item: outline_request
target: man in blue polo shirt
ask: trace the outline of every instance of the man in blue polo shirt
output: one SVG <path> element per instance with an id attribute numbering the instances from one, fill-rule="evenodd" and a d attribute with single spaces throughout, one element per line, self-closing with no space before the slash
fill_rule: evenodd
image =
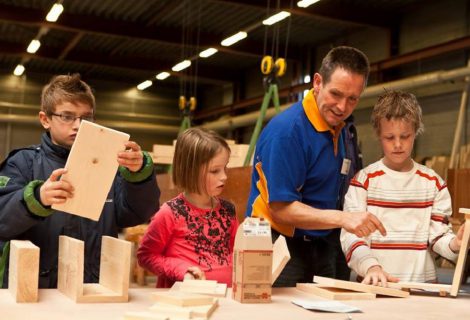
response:
<path id="1" fill-rule="evenodd" d="M 343 46 L 332 49 L 324 58 L 319 72 L 314 75 L 313 88 L 302 101 L 297 103 L 270 121 L 261 134 L 256 146 L 250 196 L 248 201 L 247 216 L 263 217 L 271 223 L 274 240 L 282 233 L 286 238 L 290 253 L 291 259 L 275 283 L 275 286 L 294 286 L 299 282 L 311 282 L 314 275 L 335 277 L 336 245 L 331 237 L 338 235 L 331 232 L 333 228 L 343 228 L 361 237 L 366 236 L 378 229 L 384 236 L 386 231 L 381 223 L 375 216 L 368 212 L 358 213 L 336 211 L 340 195 L 340 186 L 348 173 L 350 160 L 346 158 L 342 134 L 345 119 L 353 112 L 366 85 L 369 72 L 369 63 L 367 57 L 358 49 Z"/>

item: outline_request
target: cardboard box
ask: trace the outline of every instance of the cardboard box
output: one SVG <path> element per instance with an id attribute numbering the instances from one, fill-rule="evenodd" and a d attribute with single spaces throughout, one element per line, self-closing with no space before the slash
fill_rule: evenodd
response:
<path id="1" fill-rule="evenodd" d="M 238 228 L 235 240 L 234 249 L 233 269 L 232 298 L 243 303 L 267 303 L 271 302 L 271 293 L 272 261 L 273 249 L 271 234 L 271 230 L 269 222 L 265 220 L 257 218 L 246 218 L 242 224 Z"/>

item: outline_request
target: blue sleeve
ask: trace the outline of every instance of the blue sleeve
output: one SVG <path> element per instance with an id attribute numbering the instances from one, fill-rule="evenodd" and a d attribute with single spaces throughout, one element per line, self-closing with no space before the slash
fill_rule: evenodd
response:
<path id="1" fill-rule="evenodd" d="M 260 157 L 262 164 L 262 169 L 266 179 L 269 193 L 269 202 L 282 201 L 289 202 L 302 200 L 300 191 L 305 181 L 307 170 L 305 158 L 305 152 L 297 139 L 290 137 L 281 137 L 277 139 L 271 139 L 265 144 Z"/>
<path id="2" fill-rule="evenodd" d="M 41 221 L 41 217 L 35 216 L 30 212 L 24 199 L 24 195 L 25 187 L 32 181 L 27 175 L 31 173 L 32 169 L 28 164 L 29 162 L 24 153 L 19 152 L 11 157 L 7 158 L 0 168 L 0 232 L 0 240 L 5 241 L 13 239 Z"/>
<path id="3" fill-rule="evenodd" d="M 148 222 L 158 209 L 159 207 L 159 203 L 160 191 L 157 184 L 153 163 L 151 163 L 150 173 L 147 178 L 142 181 L 130 181 L 120 174 L 118 174 L 114 182 L 115 190 L 115 198 L 117 202 L 116 209 L 116 220 L 120 228 L 133 226 Z M 145 157 L 147 162 L 152 161 Z"/>

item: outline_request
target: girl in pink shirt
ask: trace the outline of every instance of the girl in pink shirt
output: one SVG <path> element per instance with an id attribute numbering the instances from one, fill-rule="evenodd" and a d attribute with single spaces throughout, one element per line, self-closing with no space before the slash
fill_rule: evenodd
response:
<path id="1" fill-rule="evenodd" d="M 162 288 L 171 287 L 175 281 L 181 281 L 186 278 L 215 280 L 231 286 L 232 259 L 234 240 L 238 224 L 236 218 L 234 205 L 218 197 L 221 193 L 227 179 L 226 168 L 230 154 L 230 150 L 225 140 L 213 131 L 199 128 L 191 128 L 180 134 L 176 142 L 172 175 L 174 183 L 184 191 L 173 199 L 163 204 L 152 220 L 146 233 L 143 238 L 137 253 L 138 262 L 144 268 L 158 275 L 157 287 Z"/>

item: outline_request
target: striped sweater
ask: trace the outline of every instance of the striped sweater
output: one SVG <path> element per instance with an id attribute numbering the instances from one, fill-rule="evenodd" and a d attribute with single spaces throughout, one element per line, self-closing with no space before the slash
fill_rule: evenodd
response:
<path id="1" fill-rule="evenodd" d="M 406 172 L 399 172 L 388 169 L 380 159 L 359 172 L 352 180 L 345 199 L 344 211 L 361 212 L 367 211 L 376 215 L 386 228 L 388 234 L 384 237 L 377 231 L 365 238 L 359 238 L 343 229 L 341 235 L 342 248 L 349 266 L 360 276 L 364 276 L 369 268 L 374 265 L 381 265 L 385 271 L 403 281 L 428 282 L 437 282 L 433 255 L 437 254 L 454 262 L 458 255 L 449 249 L 449 243 L 455 236 L 452 232 L 448 219 L 451 214 L 451 199 L 446 184 L 433 170 L 414 162 L 413 170 Z"/>

